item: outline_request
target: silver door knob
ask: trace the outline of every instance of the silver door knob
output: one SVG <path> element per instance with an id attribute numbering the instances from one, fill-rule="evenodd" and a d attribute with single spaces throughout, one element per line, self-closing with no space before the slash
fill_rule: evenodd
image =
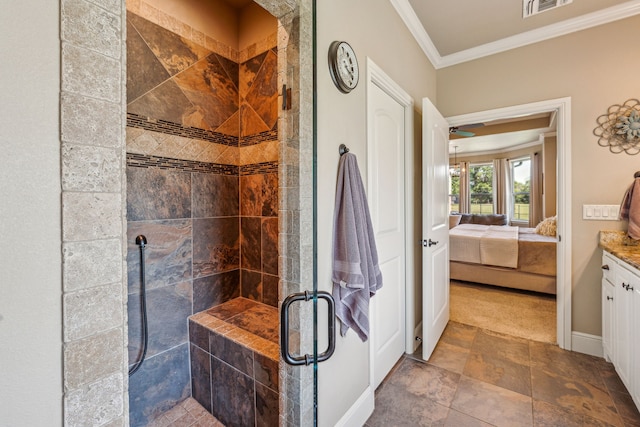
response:
<path id="1" fill-rule="evenodd" d="M 430 239 L 426 240 L 422 240 L 422 245 L 425 247 L 430 247 L 438 244 L 438 241 L 434 241 Z"/>

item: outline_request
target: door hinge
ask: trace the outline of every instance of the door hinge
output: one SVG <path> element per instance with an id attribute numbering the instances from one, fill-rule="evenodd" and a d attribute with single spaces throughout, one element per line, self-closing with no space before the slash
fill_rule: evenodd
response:
<path id="1" fill-rule="evenodd" d="M 291 89 L 286 87 L 288 86 L 283 84 L 282 89 L 282 110 L 290 110 L 292 107 L 292 96 Z"/>

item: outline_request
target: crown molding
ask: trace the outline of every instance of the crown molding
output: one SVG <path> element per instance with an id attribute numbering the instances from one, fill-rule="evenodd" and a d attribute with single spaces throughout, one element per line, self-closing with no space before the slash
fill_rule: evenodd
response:
<path id="1" fill-rule="evenodd" d="M 436 64 L 442 63 L 442 58 L 423 26 L 409 2 L 408 0 L 390 0 L 390 1 L 405 24 L 427 57 L 437 70 L 439 68 Z"/>
<path id="2" fill-rule="evenodd" d="M 443 68 L 535 43 L 608 23 L 635 15 L 640 14 L 640 2 L 633 0 L 602 10 L 519 34 L 489 43 L 444 56 L 440 55 L 425 29 L 422 26 L 408 0 L 389 0 L 392 4 L 428 58 L 436 69 Z"/>

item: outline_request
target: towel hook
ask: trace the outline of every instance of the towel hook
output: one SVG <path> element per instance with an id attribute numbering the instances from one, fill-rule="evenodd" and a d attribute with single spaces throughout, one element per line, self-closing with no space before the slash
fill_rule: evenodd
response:
<path id="1" fill-rule="evenodd" d="M 340 144 L 339 148 L 339 152 L 340 156 L 349 152 L 349 148 L 344 144 Z"/>

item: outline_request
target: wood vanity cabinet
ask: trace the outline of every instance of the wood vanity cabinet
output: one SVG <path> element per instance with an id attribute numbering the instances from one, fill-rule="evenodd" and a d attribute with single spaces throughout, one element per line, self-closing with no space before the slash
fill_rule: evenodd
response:
<path id="1" fill-rule="evenodd" d="M 602 273 L 602 339 L 605 358 L 613 364 L 620 378 L 633 398 L 636 405 L 640 409 L 640 271 L 616 257 L 607 252 L 603 252 Z"/>

